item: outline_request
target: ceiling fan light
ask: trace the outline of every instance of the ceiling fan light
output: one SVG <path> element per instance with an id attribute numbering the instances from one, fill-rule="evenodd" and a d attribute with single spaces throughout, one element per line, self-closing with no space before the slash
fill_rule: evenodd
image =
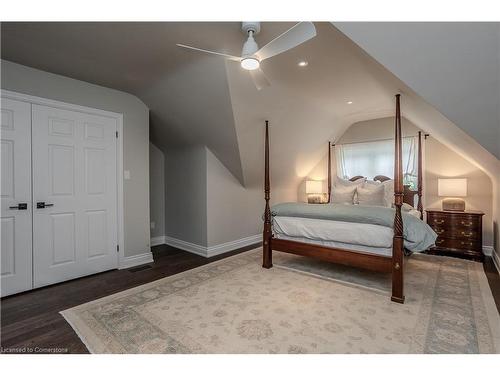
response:
<path id="1" fill-rule="evenodd" d="M 254 70 L 259 68 L 260 64 L 259 60 L 255 59 L 257 58 L 249 57 L 251 58 L 243 58 L 241 61 L 241 67 L 246 70 Z"/>

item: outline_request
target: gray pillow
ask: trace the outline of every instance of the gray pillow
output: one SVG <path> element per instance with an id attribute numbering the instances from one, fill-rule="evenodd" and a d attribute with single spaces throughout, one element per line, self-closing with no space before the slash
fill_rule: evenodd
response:
<path id="1" fill-rule="evenodd" d="M 357 187 L 357 198 L 359 205 L 372 206 L 384 206 L 384 186 L 380 185 L 380 186 L 374 188 L 372 187 L 368 188 L 362 187 Z"/>
<path id="2" fill-rule="evenodd" d="M 331 203 L 346 204 L 353 204 L 354 195 L 356 191 L 356 186 L 347 187 L 341 186 L 337 186 L 332 189 L 331 198 Z"/>

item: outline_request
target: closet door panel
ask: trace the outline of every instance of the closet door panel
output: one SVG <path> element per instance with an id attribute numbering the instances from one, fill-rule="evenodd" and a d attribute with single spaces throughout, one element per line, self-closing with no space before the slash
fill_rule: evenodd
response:
<path id="1" fill-rule="evenodd" d="M 33 148 L 34 220 L 34 284 L 38 287 L 118 267 L 117 247 L 117 195 L 116 172 L 116 120 L 110 118 L 33 104 Z"/>
<path id="2" fill-rule="evenodd" d="M 1 109 L 1 208 L 1 295 L 4 296 L 32 289 L 32 210 L 31 187 L 31 104 L 25 102 L 2 98 Z"/>

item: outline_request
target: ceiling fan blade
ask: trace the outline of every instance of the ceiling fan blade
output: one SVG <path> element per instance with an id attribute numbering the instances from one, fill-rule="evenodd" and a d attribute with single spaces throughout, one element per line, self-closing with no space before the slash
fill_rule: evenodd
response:
<path id="1" fill-rule="evenodd" d="M 239 57 L 221 53 L 207 50 L 202 49 L 186 45 L 180 44 L 175 44 L 178 46 L 184 48 L 202 52 L 216 55 L 227 58 L 227 59 L 235 61 L 241 61 L 241 58 Z"/>
<path id="2" fill-rule="evenodd" d="M 300 22 L 271 41 L 260 49 L 255 54 L 261 61 L 279 54 L 295 47 L 316 36 L 316 30 L 314 24 L 311 22 Z"/>
<path id="3" fill-rule="evenodd" d="M 259 68 L 258 69 L 252 70 L 249 71 L 253 81 L 257 89 L 260 90 L 266 87 L 267 87 L 271 86 L 265 75 L 263 71 Z"/>

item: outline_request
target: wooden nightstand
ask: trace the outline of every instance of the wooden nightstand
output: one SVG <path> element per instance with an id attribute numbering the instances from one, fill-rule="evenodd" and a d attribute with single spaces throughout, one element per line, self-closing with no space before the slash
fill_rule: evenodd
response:
<path id="1" fill-rule="evenodd" d="M 427 214 L 427 222 L 438 235 L 436 242 L 436 246 L 427 251 L 431 254 L 456 256 L 483 262 L 484 258 L 482 250 L 482 220 L 483 212 L 473 211 L 456 211 L 426 210 Z"/>

